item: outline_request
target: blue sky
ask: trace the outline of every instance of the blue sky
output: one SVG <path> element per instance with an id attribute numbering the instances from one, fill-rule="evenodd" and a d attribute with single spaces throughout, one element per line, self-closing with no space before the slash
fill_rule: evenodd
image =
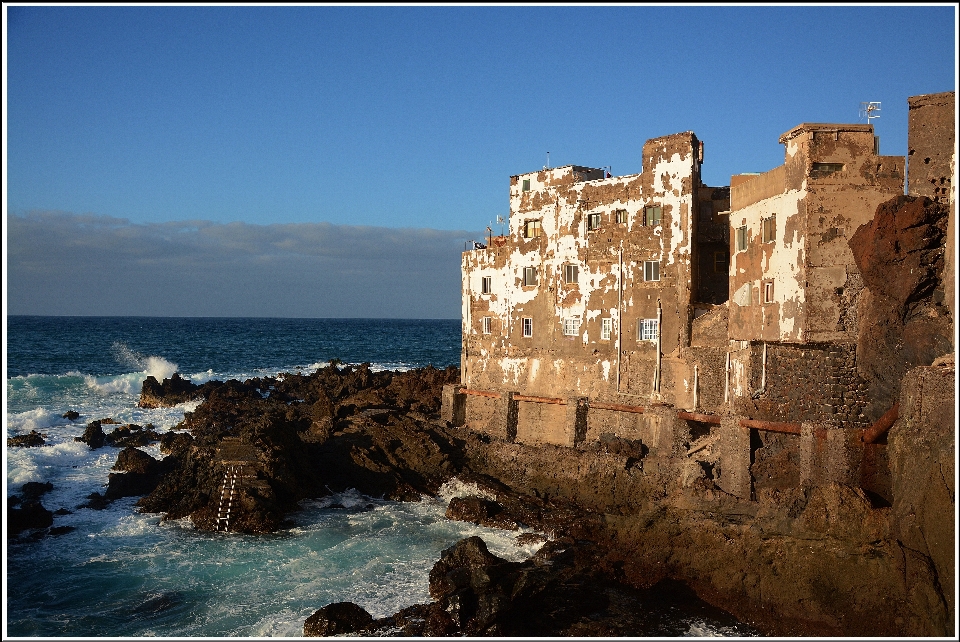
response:
<path id="1" fill-rule="evenodd" d="M 956 89 L 956 12 L 952 6 L 748 7 L 545 7 L 5 7 L 6 15 L 6 216 L 22 217 L 37 247 L 8 235 L 25 252 L 52 252 L 61 230 L 44 240 L 42 229 L 76 226 L 100 216 L 100 228 L 146 240 L 177 221 L 182 235 L 239 223 L 267 238 L 294 224 L 370 227 L 370 239 L 398 228 L 420 229 L 449 253 L 435 268 L 453 272 L 438 292 L 422 293 L 429 316 L 459 317 L 459 250 L 508 208 L 508 176 L 552 165 L 611 166 L 616 175 L 639 172 L 641 147 L 647 138 L 693 129 L 705 143 L 704 179 L 710 185 L 727 185 L 730 174 L 771 169 L 784 159 L 777 137 L 800 122 L 857 122 L 860 101 L 882 101 L 881 117 L 874 121 L 883 154 L 906 154 L 907 96 Z M 9 313 L 87 314 L 83 305 L 53 304 L 50 293 L 34 286 L 35 272 L 10 264 L 20 285 L 7 299 Z M 281 316 L 265 292 L 247 296 L 255 316 Z M 360 314 L 317 305 L 299 316 L 356 316 Z M 135 314 L 138 306 L 118 303 L 114 314 Z"/>

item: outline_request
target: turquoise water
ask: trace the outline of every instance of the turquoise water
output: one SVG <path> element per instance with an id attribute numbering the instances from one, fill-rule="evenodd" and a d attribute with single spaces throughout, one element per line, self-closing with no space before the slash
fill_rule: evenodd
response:
<path id="1" fill-rule="evenodd" d="M 428 574 L 441 551 L 465 536 L 480 535 L 493 553 L 518 562 L 531 556 L 538 546 L 516 546 L 517 533 L 445 520 L 445 508 L 452 497 L 477 492 L 453 480 L 439 496 L 405 504 L 364 497 L 354 491 L 303 503 L 292 528 L 266 537 L 196 531 L 188 519 L 163 523 L 160 515 L 138 513 L 134 497 L 118 500 L 102 511 L 79 507 L 92 492 L 103 492 L 119 449 L 108 447 L 93 451 L 75 440 L 88 421 L 110 417 L 121 423 L 153 424 L 160 433 L 174 428 L 197 403 L 159 409 L 136 408 L 141 383 L 148 374 L 162 379 L 176 372 L 196 382 L 313 371 L 334 359 L 383 369 L 459 365 L 460 320 L 423 321 L 355 320 L 82 318 L 7 317 L 6 437 L 37 430 L 46 436 L 44 447 L 5 449 L 5 494 L 18 494 L 26 481 L 51 482 L 54 488 L 40 499 L 47 510 L 67 512 L 54 518 L 54 527 L 73 528 L 62 535 L 8 541 L 6 558 L 5 637 L 252 637 L 301 636 L 303 621 L 318 608 L 335 601 L 354 601 L 379 618 L 411 604 L 429 602 Z M 738 633 L 691 617 L 688 634 L 700 636 Z M 61 417 L 69 409 L 81 413 L 76 423 Z M 157 444 L 141 449 L 160 459 Z"/>

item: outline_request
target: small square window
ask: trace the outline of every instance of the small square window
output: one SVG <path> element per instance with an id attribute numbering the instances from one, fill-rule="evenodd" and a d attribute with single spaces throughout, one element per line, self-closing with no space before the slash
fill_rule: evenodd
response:
<path id="1" fill-rule="evenodd" d="M 525 238 L 530 238 L 539 237 L 541 234 L 541 222 L 538 220 L 534 220 L 530 221 L 525 221 L 524 227 L 523 234 Z"/>
<path id="2" fill-rule="evenodd" d="M 747 249 L 747 226 L 742 226 L 736 229 L 736 251 L 738 252 L 743 251 Z"/>
<path id="3" fill-rule="evenodd" d="M 775 241 L 776 235 L 776 215 L 765 217 L 762 221 L 762 243 L 770 243 Z"/>
<path id="4" fill-rule="evenodd" d="M 578 266 L 574 264 L 564 264 L 564 281 L 569 284 L 578 283 Z"/>
<path id="5" fill-rule="evenodd" d="M 492 330 L 492 321 L 491 317 L 483 317 L 482 322 L 482 330 L 483 334 L 491 334 Z"/>
<path id="6" fill-rule="evenodd" d="M 774 302 L 774 281 L 764 281 L 764 303 L 770 303 Z"/>
<path id="7" fill-rule="evenodd" d="M 533 325 L 533 318 L 522 318 L 522 337 L 532 337 Z"/>
<path id="8" fill-rule="evenodd" d="M 482 286 L 481 290 L 482 294 L 488 294 L 492 293 L 492 277 L 482 277 Z"/>
<path id="9" fill-rule="evenodd" d="M 537 286 L 537 269 L 534 267 L 524 267 L 523 270 L 523 286 Z"/>
<path id="10" fill-rule="evenodd" d="M 653 281 L 660 281 L 660 261 L 644 261 L 644 281 L 652 282 Z"/>
<path id="11" fill-rule="evenodd" d="M 638 340 L 645 341 L 651 341 L 656 342 L 658 334 L 658 323 L 657 319 L 640 319 L 638 325 Z"/>
<path id="12" fill-rule="evenodd" d="M 644 217 L 643 226 L 661 226 L 662 210 L 661 206 L 649 206 L 644 209 Z"/>
<path id="13" fill-rule="evenodd" d="M 581 322 L 581 318 L 578 316 L 573 316 L 563 320 L 563 334 L 566 336 L 578 336 Z"/>
<path id="14" fill-rule="evenodd" d="M 612 333 L 612 318 L 603 318 L 601 327 L 601 340 L 610 340 Z"/>
<path id="15" fill-rule="evenodd" d="M 713 268 L 715 273 L 728 274 L 728 264 L 729 266 L 728 253 L 725 251 L 714 252 L 713 259 Z"/>
<path id="16" fill-rule="evenodd" d="M 614 217 L 617 224 L 626 224 L 628 221 L 628 215 L 627 210 L 623 209 L 617 209 L 614 213 Z"/>
<path id="17" fill-rule="evenodd" d="M 523 179 L 522 184 L 522 191 L 526 192 L 531 190 L 530 184 L 531 183 L 530 179 Z"/>
<path id="18" fill-rule="evenodd" d="M 595 230 L 600 229 L 601 225 L 601 215 L 598 213 L 593 213 L 587 215 L 587 224 L 588 230 Z"/>

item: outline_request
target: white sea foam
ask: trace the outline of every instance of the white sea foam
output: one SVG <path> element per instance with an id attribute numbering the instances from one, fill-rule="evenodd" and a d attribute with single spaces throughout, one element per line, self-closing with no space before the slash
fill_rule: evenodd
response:
<path id="1" fill-rule="evenodd" d="M 39 407 L 33 410 L 17 413 L 12 413 L 7 416 L 7 436 L 10 437 L 23 433 L 28 433 L 32 430 L 40 431 L 58 424 L 65 423 L 65 420 L 58 414 L 47 409 Z"/>
<path id="2" fill-rule="evenodd" d="M 441 486 L 438 492 L 438 496 L 447 502 L 456 497 L 463 497 L 476 496 L 491 500 L 495 500 L 496 496 L 484 489 L 482 489 L 474 482 L 464 482 L 455 477 Z"/>
<path id="3" fill-rule="evenodd" d="M 171 377 L 178 369 L 177 364 L 173 363 L 162 357 L 153 355 L 145 356 L 131 349 L 125 344 L 117 341 L 113 346 L 114 355 L 119 362 L 138 369 L 148 376 L 153 376 L 159 381 Z"/>

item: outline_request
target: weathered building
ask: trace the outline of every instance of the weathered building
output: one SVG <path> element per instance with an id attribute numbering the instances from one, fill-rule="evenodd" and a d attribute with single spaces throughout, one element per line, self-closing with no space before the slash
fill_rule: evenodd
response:
<path id="1" fill-rule="evenodd" d="M 463 333 L 462 380 L 467 392 L 464 421 L 478 430 L 513 436 L 522 441 L 570 444 L 608 432 L 628 434 L 644 431 L 637 414 L 611 408 L 616 405 L 635 407 L 654 400 L 692 408 L 697 367 L 683 352 L 691 345 L 691 321 L 726 300 L 728 263 L 727 238 L 728 189 L 702 186 L 700 175 L 703 147 L 692 131 L 648 140 L 643 148 L 642 173 L 612 178 L 601 169 L 568 165 L 511 177 L 509 235 L 490 238 L 488 246 L 463 253 Z"/>
<path id="2" fill-rule="evenodd" d="M 865 447 L 895 421 L 895 408 L 879 419 L 868 410 L 869 385 L 858 371 L 858 303 L 868 294 L 849 243 L 858 228 L 873 220 L 879 205 L 904 192 L 906 157 L 880 155 L 872 124 L 805 124 L 783 133 L 784 164 L 765 173 L 733 175 L 730 187 L 706 187 L 700 180 L 703 146 L 692 131 L 648 140 L 643 148 L 642 173 L 614 178 L 601 169 L 570 165 L 511 177 L 509 232 L 462 254 L 463 336 L 460 385 L 444 388 L 443 418 L 508 441 L 569 445 L 627 439 L 638 452 L 650 452 L 643 469 L 675 472 L 684 487 L 705 476 L 729 493 L 744 497 L 805 482 L 851 484 L 884 497 L 883 457 L 865 466 Z M 919 194 L 953 203 L 954 143 L 952 93 L 910 98 L 910 184 Z M 952 250 L 948 248 L 947 280 L 953 283 Z"/>

